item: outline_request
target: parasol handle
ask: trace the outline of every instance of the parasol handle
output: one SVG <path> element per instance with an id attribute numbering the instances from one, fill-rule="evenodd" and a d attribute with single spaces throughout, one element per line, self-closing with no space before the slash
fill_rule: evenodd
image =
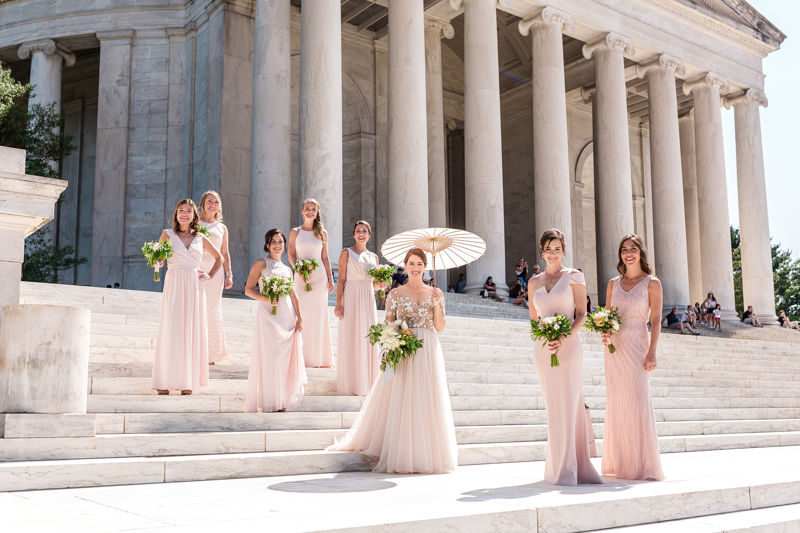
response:
<path id="1" fill-rule="evenodd" d="M 436 254 L 434 253 L 432 254 L 433 262 L 433 268 L 434 272 L 433 281 L 433 286 L 437 288 L 438 288 L 436 277 L 436 263 L 435 265 L 436 258 Z"/>

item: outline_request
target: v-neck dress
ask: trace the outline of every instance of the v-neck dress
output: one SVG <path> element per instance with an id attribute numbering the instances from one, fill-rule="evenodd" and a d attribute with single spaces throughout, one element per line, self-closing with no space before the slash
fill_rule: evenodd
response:
<path id="1" fill-rule="evenodd" d="M 203 241 L 199 235 L 194 238 L 188 248 L 172 229 L 166 229 L 173 251 L 173 256 L 167 260 L 167 271 L 164 281 L 151 385 L 154 390 L 196 390 L 208 386 L 208 362 L 207 307 L 204 283 L 198 276 L 203 255 Z"/>

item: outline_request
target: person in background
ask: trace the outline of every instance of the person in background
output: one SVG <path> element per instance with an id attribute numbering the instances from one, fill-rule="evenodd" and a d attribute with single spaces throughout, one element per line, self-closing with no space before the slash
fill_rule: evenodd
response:
<path id="1" fill-rule="evenodd" d="M 798 326 L 798 322 L 794 322 L 790 321 L 786 315 L 784 309 L 779 312 L 778 320 L 781 327 L 791 329 L 800 329 Z"/>
<path id="2" fill-rule="evenodd" d="M 533 268 L 533 276 L 539 275 L 541 272 L 540 266 L 538 264 L 534 264 L 532 268 Z"/>
<path id="3" fill-rule="evenodd" d="M 509 294 L 508 302 L 514 305 L 519 305 L 527 309 L 528 307 L 528 303 L 525 297 L 524 292 L 525 288 L 522 284 L 521 279 L 516 279 L 514 286 L 510 289 Z"/>
<path id="4" fill-rule="evenodd" d="M 484 285 L 484 291 L 485 297 L 495 300 L 502 303 L 503 299 L 496 293 L 497 289 L 496 285 L 493 281 L 493 277 L 489 276 L 486 281 Z"/>
<path id="5" fill-rule="evenodd" d="M 527 286 L 528 273 L 529 273 L 527 261 L 522 257 L 518 259 L 518 264 L 515 265 L 515 274 L 516 278 L 520 280 L 523 287 Z"/>
<path id="6" fill-rule="evenodd" d="M 461 273 L 455 287 L 455 292 L 460 294 L 464 294 L 465 292 L 466 283 L 465 274 Z"/>
<path id="7" fill-rule="evenodd" d="M 699 335 L 699 332 L 692 329 L 690 325 L 682 323 L 677 314 L 677 308 L 673 307 L 670 313 L 663 317 L 661 323 L 663 328 L 665 320 L 667 323 L 666 327 L 669 329 L 678 329 L 683 334 L 685 329 L 695 335 Z"/>
<path id="8" fill-rule="evenodd" d="M 689 305 L 682 315 L 681 321 L 684 325 L 688 325 L 696 328 L 696 321 L 697 319 L 692 306 Z"/>
<path id="9" fill-rule="evenodd" d="M 114 288 L 115 289 L 120 289 L 120 283 L 116 282 L 115 281 L 113 289 Z"/>
<path id="10" fill-rule="evenodd" d="M 405 270 L 402 266 L 397 268 L 395 274 L 392 275 L 392 289 L 398 288 L 408 282 L 408 277 L 405 272 Z"/>
<path id="11" fill-rule="evenodd" d="M 703 302 L 703 306 L 705 310 L 706 323 L 710 329 L 714 329 L 714 314 L 717 302 L 712 291 L 709 291 L 707 297 Z"/>
<path id="12" fill-rule="evenodd" d="M 753 306 L 748 306 L 747 310 L 744 311 L 742 319 L 742 323 L 749 324 L 755 327 L 764 327 L 760 323 L 759 319 L 755 315 L 753 311 Z"/>
<path id="13" fill-rule="evenodd" d="M 714 325 L 713 329 L 721 331 L 721 306 L 720 304 L 716 304 L 716 306 L 714 310 Z"/>
<path id="14" fill-rule="evenodd" d="M 106 284 L 106 288 L 113 288 L 112 285 L 108 284 L 107 286 Z"/>
<path id="15" fill-rule="evenodd" d="M 450 285 L 448 288 L 448 293 L 455 293 L 455 287 L 454 285 Z"/>
<path id="16" fill-rule="evenodd" d="M 696 302 L 693 307 L 693 309 L 698 320 L 699 320 L 701 324 L 706 322 L 705 321 L 705 316 L 702 307 L 699 303 L 700 302 Z"/>
<path id="17" fill-rule="evenodd" d="M 587 293 L 587 315 L 592 313 L 594 312 L 594 308 L 592 305 L 591 299 L 589 295 Z"/>

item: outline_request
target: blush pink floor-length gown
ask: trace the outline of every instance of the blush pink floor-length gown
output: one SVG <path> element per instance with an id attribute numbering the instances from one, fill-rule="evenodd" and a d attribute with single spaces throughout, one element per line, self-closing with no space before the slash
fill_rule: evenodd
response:
<path id="1" fill-rule="evenodd" d="M 208 348 L 205 282 L 198 277 L 204 249 L 201 235 L 195 236 L 188 249 L 172 229 L 166 229 L 174 255 L 167 260 L 167 272 L 165 276 L 154 360 L 151 388 L 155 390 L 196 390 L 208 386 Z"/>
<path id="2" fill-rule="evenodd" d="M 384 372 L 378 375 L 354 423 L 344 438 L 327 449 L 342 451 L 358 451 L 369 457 L 378 459 L 373 471 L 384 473 L 450 473 L 455 471 L 458 459 L 455 430 L 445 372 L 443 353 L 433 325 L 433 305 L 440 305 L 444 313 L 444 301 L 436 303 L 431 295 L 418 304 L 408 297 L 396 297 L 396 291 L 391 291 L 386 300 L 387 320 L 403 319 L 424 344 L 411 359 L 398 363 L 394 379 L 384 382 Z"/>
<path id="3" fill-rule="evenodd" d="M 307 278 L 313 291 L 305 292 L 305 282 L 299 274 L 294 275 L 295 291 L 299 300 L 303 321 L 304 358 L 306 367 L 333 367 L 334 363 L 328 309 L 327 275 L 321 258 L 323 242 L 315 237 L 313 231 L 307 231 L 300 228 L 295 241 L 296 258 L 305 260 L 316 259 L 320 266 Z"/>
<path id="4" fill-rule="evenodd" d="M 302 400 L 307 379 L 303 357 L 303 343 L 301 334 L 296 328 L 296 315 L 290 297 L 283 297 L 278 300 L 276 315 L 271 314 L 272 304 L 260 301 L 257 309 L 255 330 L 250 360 L 245 407 L 246 413 L 265 412 L 273 412 L 281 410 L 291 411 L 297 408 Z M 293 271 L 287 266 L 266 256 L 266 266 L 261 275 L 267 278 L 275 276 L 291 279 Z M 259 279 L 259 290 L 262 283 Z"/>
<path id="5" fill-rule="evenodd" d="M 558 354 L 560 366 L 551 368 L 551 352 L 538 341 L 534 344 L 534 362 L 545 403 L 548 435 L 546 450 L 545 481 L 558 485 L 576 485 L 580 483 L 601 484 L 602 480 L 590 460 L 588 430 L 585 418 L 584 397 L 582 392 L 583 350 L 579 334 L 575 333 L 564 338 Z M 548 294 L 544 286 L 539 287 L 534 294 L 533 303 L 540 318 L 562 314 L 572 319 L 576 310 L 574 295 L 571 285 L 578 284 L 585 285 L 583 273 L 571 269 L 564 272 Z"/>
<path id="6" fill-rule="evenodd" d="M 619 479 L 659 481 L 665 479 L 660 460 L 658 438 L 648 372 L 644 368 L 644 362 L 649 346 L 647 322 L 650 317 L 649 282 L 652 276 L 647 276 L 628 292 L 622 289 L 619 276 L 613 280 L 611 307 L 617 307 L 621 319 L 620 332 L 614 335 L 612 341 L 617 351 L 611 355 L 606 348 L 604 356 L 607 394 L 604 428 L 601 469 L 603 474 L 615 476 Z"/>
<path id="7" fill-rule="evenodd" d="M 208 327 L 209 362 L 221 362 L 228 359 L 223 326 L 222 313 L 222 295 L 225 283 L 225 276 L 224 267 L 220 269 L 213 278 L 205 282 L 207 303 Z M 200 225 L 206 228 L 211 235 L 209 240 L 217 249 L 221 251 L 224 234 L 224 225 L 218 221 L 207 223 L 200 220 Z M 209 254 L 204 252 L 201 267 L 204 272 L 208 273 L 213 266 L 215 259 Z"/>
<path id="8" fill-rule="evenodd" d="M 347 271 L 342 301 L 344 308 L 344 317 L 339 321 L 337 341 L 337 395 L 366 395 L 379 372 L 380 360 L 378 345 L 372 345 L 366 337 L 369 332 L 369 328 L 377 323 L 377 313 L 372 279 L 366 271 L 378 264 L 378 258 L 374 253 L 367 251 L 359 254 L 347 247 L 348 257 Z"/>

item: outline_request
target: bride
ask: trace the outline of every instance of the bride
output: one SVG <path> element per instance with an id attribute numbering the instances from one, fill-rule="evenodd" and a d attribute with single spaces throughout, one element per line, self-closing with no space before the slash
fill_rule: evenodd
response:
<path id="1" fill-rule="evenodd" d="M 442 332 L 445 326 L 444 299 L 441 290 L 424 285 L 423 276 L 427 263 L 424 251 L 412 248 L 406 255 L 404 263 L 409 276 L 408 283 L 390 292 L 386 301 L 386 321 L 404 320 L 423 344 L 413 357 L 398 364 L 393 378 L 387 381 L 381 372 L 375 380 L 359 414 L 346 436 L 328 449 L 342 451 L 358 451 L 373 458 L 379 458 L 373 471 L 385 473 L 450 473 L 455 471 L 457 464 L 456 439 L 442 352 L 436 332 Z"/>

